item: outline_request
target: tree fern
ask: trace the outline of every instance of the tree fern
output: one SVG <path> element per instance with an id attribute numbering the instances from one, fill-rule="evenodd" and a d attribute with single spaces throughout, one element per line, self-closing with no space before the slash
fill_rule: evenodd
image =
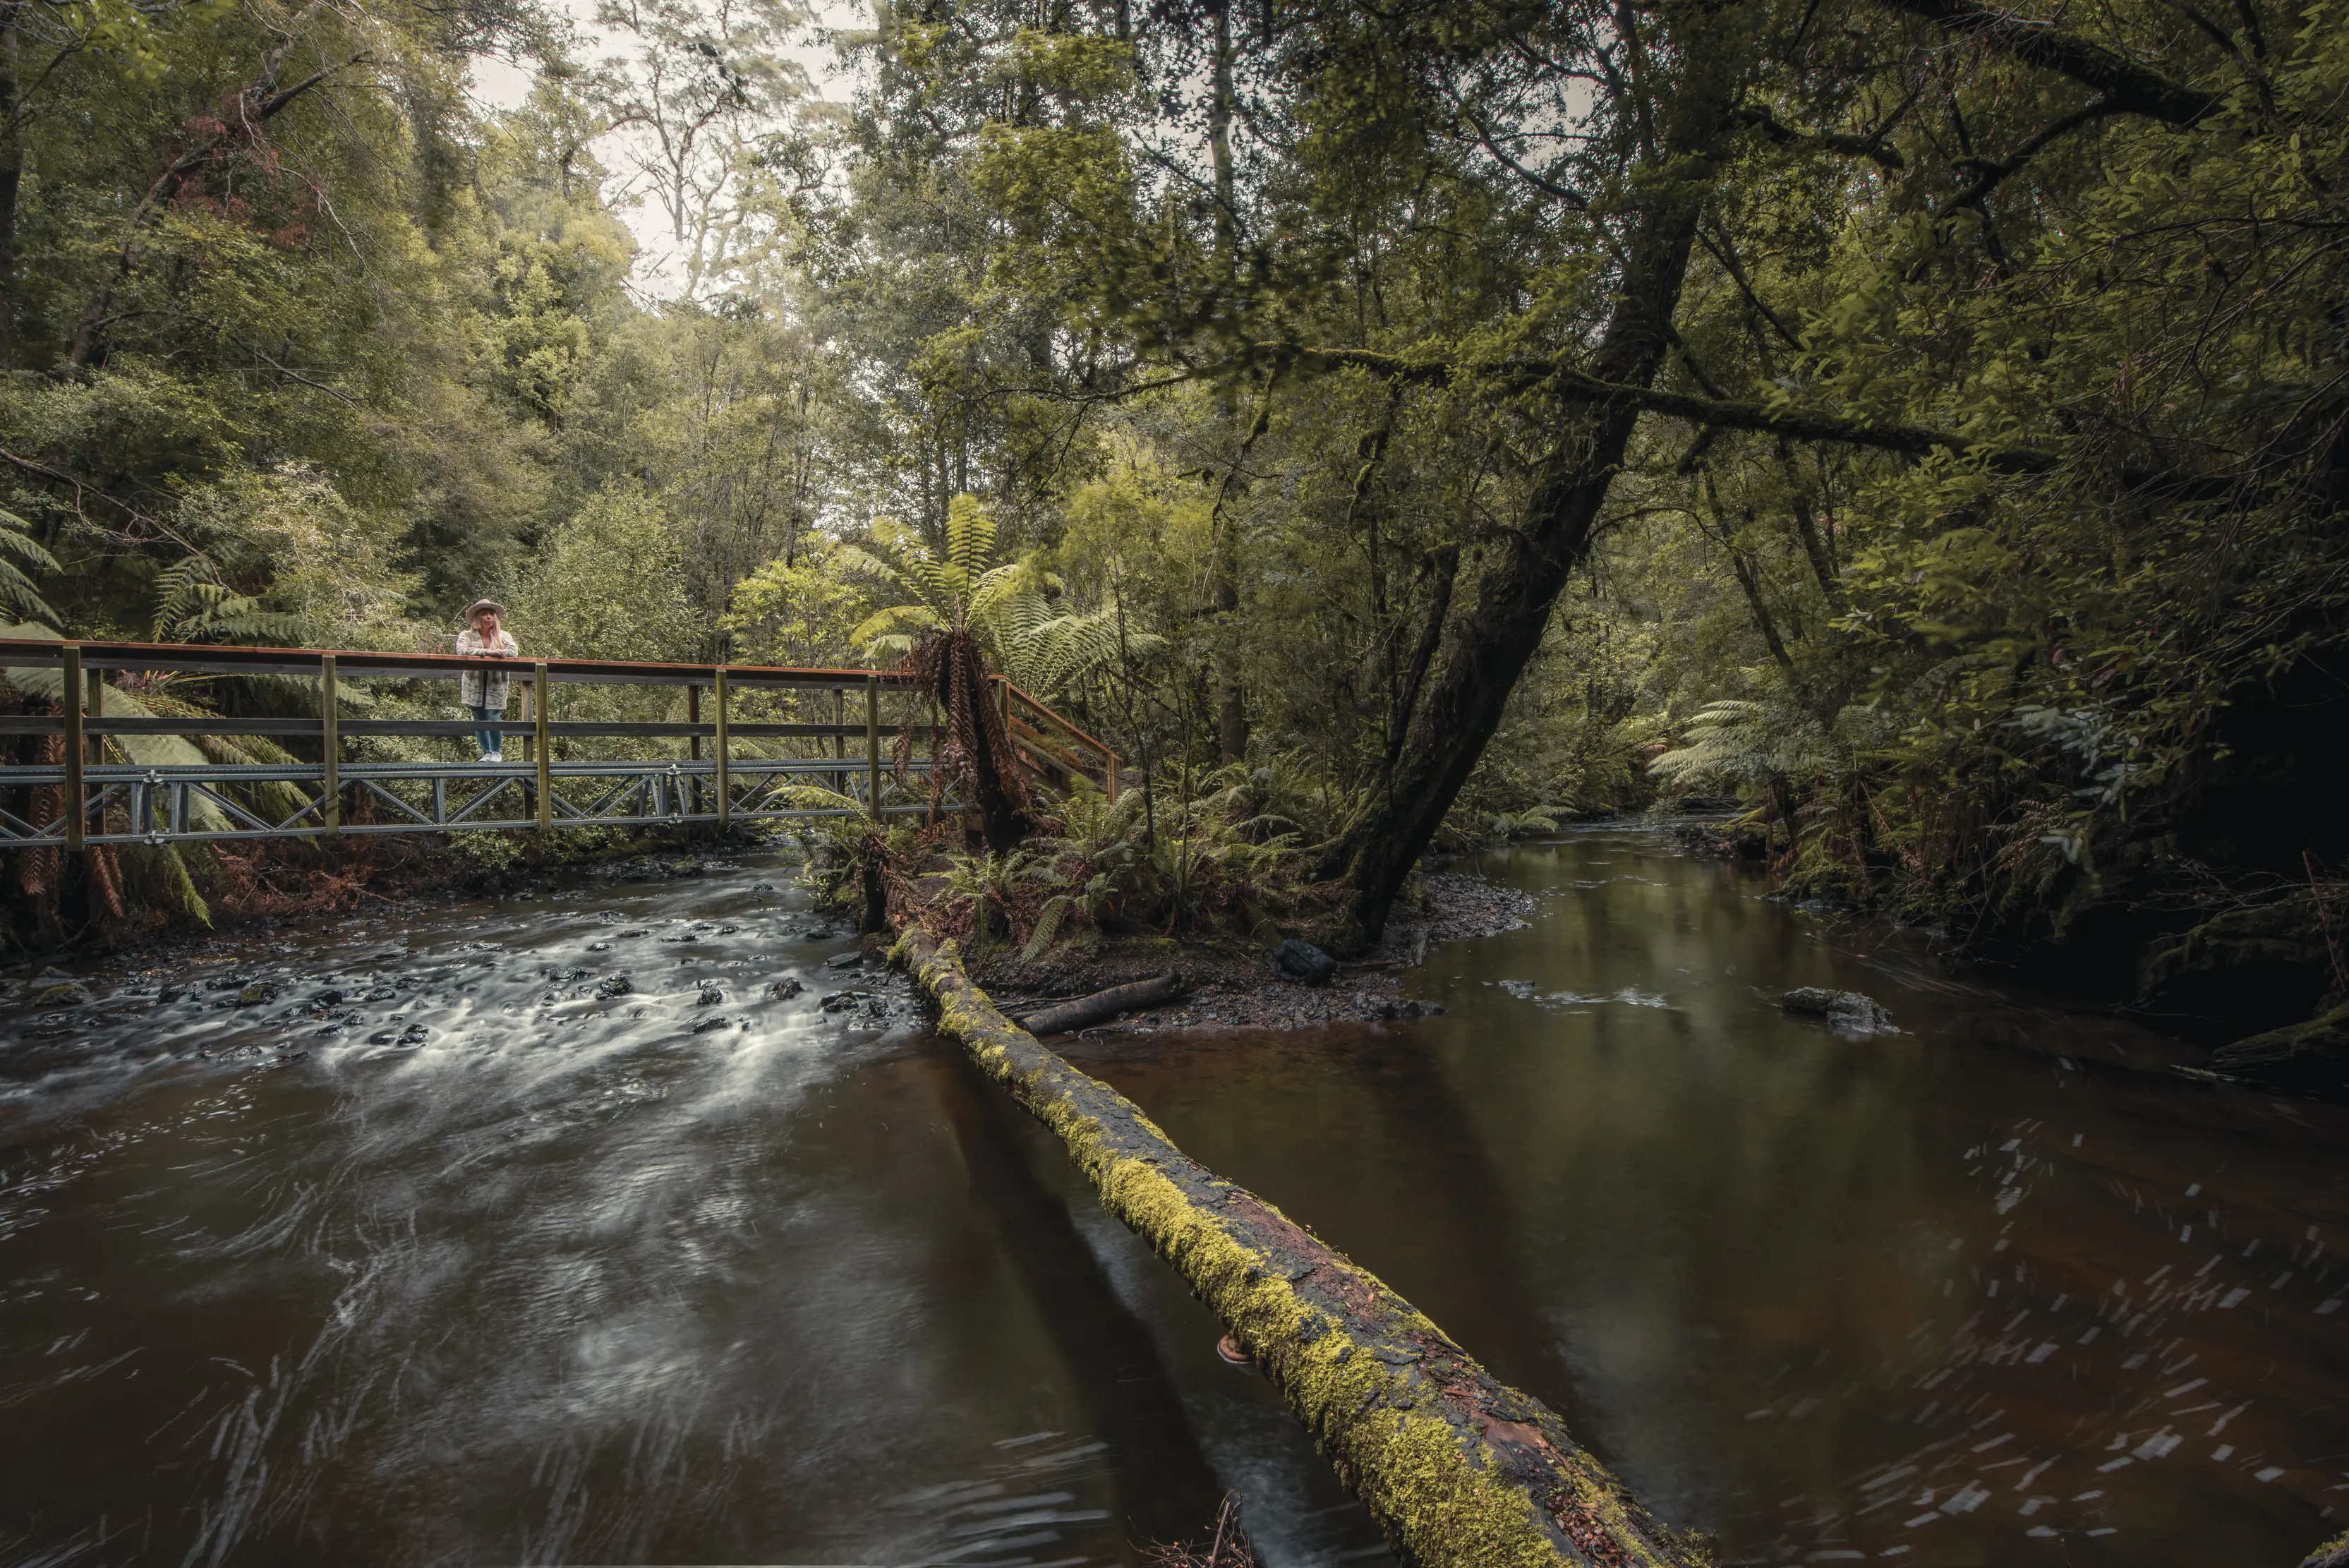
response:
<path id="1" fill-rule="evenodd" d="M 35 583 L 18 565 L 19 561 L 43 571 L 55 572 L 60 569 L 57 561 L 30 535 L 29 526 L 20 516 L 0 510 L 0 601 L 16 616 L 26 620 L 54 621 L 57 614 L 41 597 Z"/>
<path id="2" fill-rule="evenodd" d="M 1817 721 L 1789 706 L 1766 701 L 1727 700 L 1707 704 L 1690 720 L 1687 744 L 1660 755 L 1649 765 L 1652 774 L 1678 785 L 1745 786 L 1772 780 L 1816 776 L 1834 770 L 1836 755 Z"/>

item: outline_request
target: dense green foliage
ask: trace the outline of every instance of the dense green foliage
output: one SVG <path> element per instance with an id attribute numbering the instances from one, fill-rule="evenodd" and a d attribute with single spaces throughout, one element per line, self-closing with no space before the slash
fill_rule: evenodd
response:
<path id="1" fill-rule="evenodd" d="M 2344 980 L 2332 945 L 2349 844 L 2329 804 L 2344 752 L 2348 34 L 2324 6 L 2118 0 L 2053 25 L 1933 0 L 1558 5 L 971 4 L 885 8 L 874 31 L 834 36 L 842 75 L 811 83 L 787 52 L 810 25 L 787 6 L 606 8 L 614 61 L 533 11 L 285 7 L 270 0 L 9 1 L 0 479 L 0 587 L 16 615 L 78 634 L 431 646 L 476 592 L 505 596 L 525 649 L 583 655 L 892 663 L 925 630 L 966 618 L 996 662 L 1121 745 L 1149 786 L 1141 843 L 1255 776 L 1282 778 L 1281 877 L 1354 887 L 1340 938 L 1366 938 L 1418 850 L 1686 794 L 1738 798 L 1798 890 L 1910 911 L 1990 942 L 2066 943 L 2183 1004 L 2198 981 L 2255 977 L 2290 1013 Z M 468 58 L 494 50 L 536 69 L 526 104 L 490 113 L 463 92 Z M 639 256 L 622 201 L 657 213 L 666 248 Z M 1071 911 L 1102 868 L 1066 846 Z"/>

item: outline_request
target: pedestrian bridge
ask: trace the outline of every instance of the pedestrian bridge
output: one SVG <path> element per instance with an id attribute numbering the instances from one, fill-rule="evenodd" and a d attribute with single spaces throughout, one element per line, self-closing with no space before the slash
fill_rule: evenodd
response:
<path id="1" fill-rule="evenodd" d="M 901 672 L 716 664 L 506 659 L 431 653 L 0 639 L 0 664 L 23 711 L 0 713 L 0 846 L 85 846 L 605 826 L 710 826 L 916 815 L 931 809 L 929 756 L 940 734 L 930 694 Z M 1105 744 L 999 676 L 990 694 L 1029 777 L 1064 789 L 1085 778 L 1114 795 L 1119 759 Z M 521 688 L 523 716 L 492 723 L 416 715 L 455 709 L 460 674 L 502 669 Z M 506 763 L 473 761 L 475 732 L 490 727 L 507 738 Z M 916 743 L 902 780 L 884 744 L 909 729 Z"/>

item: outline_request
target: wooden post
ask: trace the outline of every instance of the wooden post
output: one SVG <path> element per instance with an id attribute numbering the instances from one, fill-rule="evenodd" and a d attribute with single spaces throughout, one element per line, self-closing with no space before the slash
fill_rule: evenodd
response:
<path id="1" fill-rule="evenodd" d="M 720 666 L 715 672 L 713 688 L 715 701 L 714 726 L 716 816 L 719 833 L 726 833 L 730 823 L 729 718 L 729 681 L 727 670 Z"/>
<path id="2" fill-rule="evenodd" d="M 876 824 L 881 820 L 881 796 L 879 701 L 880 691 L 879 677 L 875 674 L 868 675 L 866 684 L 866 728 L 868 800 L 868 814 Z"/>
<path id="3" fill-rule="evenodd" d="M 833 721 L 836 730 L 833 735 L 835 760 L 845 760 L 845 687 L 833 687 Z"/>
<path id="4" fill-rule="evenodd" d="M 534 664 L 532 695 L 537 788 L 536 826 L 539 831 L 545 832 L 551 827 L 551 751 L 549 729 L 549 712 L 548 666 L 543 661 Z"/>
<path id="5" fill-rule="evenodd" d="M 1116 802 L 1119 791 L 1118 759 L 1114 753 L 1106 753 L 1105 757 L 1105 792 L 1108 802 L 1112 805 Z"/>
<path id="6" fill-rule="evenodd" d="M 699 688 L 698 683 L 689 683 L 688 688 L 688 722 L 697 725 L 700 722 L 700 709 Z M 689 815 L 698 815 L 699 789 L 698 775 L 692 775 L 689 784 Z M 698 761 L 700 757 L 700 739 L 698 733 L 689 737 L 689 760 Z"/>
<path id="7" fill-rule="evenodd" d="M 84 772 L 86 738 L 81 649 L 78 644 L 66 644 L 63 649 L 61 696 L 65 725 L 63 755 L 66 775 L 64 793 L 66 843 L 67 849 L 78 850 L 85 846 L 84 805 Z"/>
<path id="8" fill-rule="evenodd" d="M 329 651 L 322 655 L 320 679 L 320 708 L 322 729 L 322 825 L 328 838 L 339 838 L 340 829 L 338 701 L 336 656 Z"/>

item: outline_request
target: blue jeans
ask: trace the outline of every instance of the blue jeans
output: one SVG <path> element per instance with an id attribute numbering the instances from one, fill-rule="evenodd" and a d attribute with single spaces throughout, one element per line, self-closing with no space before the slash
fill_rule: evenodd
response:
<path id="1" fill-rule="evenodd" d="M 502 752 L 502 733 L 496 727 L 484 727 L 476 730 L 476 737 L 481 753 L 485 756 L 494 752 Z M 483 705 L 473 705 L 472 713 L 477 724 L 490 726 L 502 717 L 502 710 L 494 710 Z"/>

